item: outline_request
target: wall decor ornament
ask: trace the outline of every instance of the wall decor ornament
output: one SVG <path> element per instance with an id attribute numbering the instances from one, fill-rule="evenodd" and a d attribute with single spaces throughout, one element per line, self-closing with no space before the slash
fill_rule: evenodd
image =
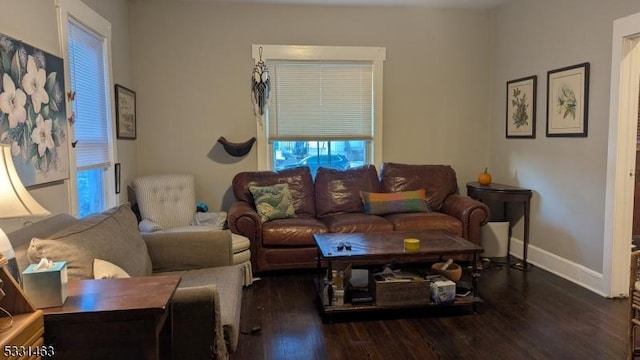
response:
<path id="1" fill-rule="evenodd" d="M 69 175 L 69 153 L 67 135 L 67 119 L 65 97 L 63 59 L 48 53 L 6 35 L 0 33 L 0 142 L 10 145 L 13 159 L 16 169 L 24 185 L 28 186 L 67 179 Z"/>
<path id="2" fill-rule="evenodd" d="M 262 59 L 262 46 L 259 49 L 259 59 L 253 69 L 251 81 L 252 102 L 254 107 L 254 115 L 260 119 L 264 116 L 265 111 L 268 106 L 270 87 L 270 79 L 268 67 Z"/>
<path id="3" fill-rule="evenodd" d="M 588 121 L 588 109 L 589 81 L 590 63 L 583 63 L 549 71 L 547 75 L 547 126 L 546 135 L 549 137 L 587 137 Z"/>
<path id="4" fill-rule="evenodd" d="M 133 140 L 137 138 L 136 130 L 137 132 L 136 115 L 136 93 L 132 90 L 120 85 L 116 84 L 115 89 L 116 124 L 116 126 L 118 139 L 128 139 Z"/>
<path id="5" fill-rule="evenodd" d="M 506 138 L 535 138 L 536 112 L 537 76 L 534 75 L 514 80 L 507 82 L 506 91 Z"/>
<path id="6" fill-rule="evenodd" d="M 248 154 L 257 138 L 253 137 L 246 141 L 241 143 L 236 143 L 228 141 L 225 137 L 221 136 L 217 141 L 220 143 L 228 154 L 235 157 L 239 157 L 244 156 Z"/>

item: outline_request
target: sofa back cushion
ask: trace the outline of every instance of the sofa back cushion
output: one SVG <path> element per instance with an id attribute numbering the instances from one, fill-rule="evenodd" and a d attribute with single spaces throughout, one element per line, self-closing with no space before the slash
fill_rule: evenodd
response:
<path id="1" fill-rule="evenodd" d="M 315 180 L 316 202 L 316 212 L 319 217 L 337 214 L 348 213 L 364 213 L 364 207 L 360 196 L 360 192 L 380 192 L 381 188 L 380 183 L 375 165 L 366 165 L 361 167 L 344 170 L 339 170 L 319 167 Z"/>
<path id="2" fill-rule="evenodd" d="M 21 274 L 31 263 L 28 258 L 27 253 L 31 241 L 34 237 L 45 238 L 79 221 L 78 219 L 68 214 L 56 214 L 24 227 L 16 230 L 7 234 L 14 249 L 17 262 Z"/>
<path id="3" fill-rule="evenodd" d="M 277 184 L 287 184 L 292 198 L 292 203 L 296 214 L 315 216 L 315 207 L 314 186 L 310 171 L 308 167 L 296 167 L 298 168 L 287 169 L 279 171 L 266 171 L 242 172 L 235 175 L 232 181 L 232 187 L 236 200 L 242 201 L 254 204 L 254 200 L 249 186 L 255 186 L 259 187 L 270 186 Z"/>
<path id="4" fill-rule="evenodd" d="M 98 214 L 92 215 L 82 219 L 68 227 L 43 239 L 34 238 L 31 242 L 28 252 L 28 257 L 31 263 L 37 263 L 44 256 L 53 261 L 66 261 L 69 279 L 93 279 L 93 263 L 96 258 L 108 261 L 120 267 L 132 276 L 149 276 L 151 272 L 151 263 L 145 243 L 138 231 L 137 220 L 127 203 Z"/>
<path id="5" fill-rule="evenodd" d="M 381 181 L 384 192 L 395 192 L 425 189 L 427 202 L 429 206 L 432 210 L 438 210 L 441 208 L 445 198 L 451 194 L 457 193 L 458 189 L 455 171 L 449 165 L 414 165 L 391 163 L 384 163 L 381 172 Z"/>
<path id="6" fill-rule="evenodd" d="M 195 181 L 193 175 L 187 174 L 163 174 L 161 175 L 152 175 L 135 178 L 132 182 L 132 186 L 134 190 L 140 213 L 142 219 L 147 219 L 160 226 L 164 229 L 189 226 L 193 222 L 196 209 Z"/>

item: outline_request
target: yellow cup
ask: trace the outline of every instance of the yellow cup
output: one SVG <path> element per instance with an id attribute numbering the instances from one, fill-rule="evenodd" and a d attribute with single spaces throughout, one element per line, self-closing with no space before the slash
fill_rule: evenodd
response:
<path id="1" fill-rule="evenodd" d="M 418 250 L 420 247 L 420 241 L 419 239 L 411 238 L 405 238 L 404 241 L 404 249 L 407 251 Z"/>

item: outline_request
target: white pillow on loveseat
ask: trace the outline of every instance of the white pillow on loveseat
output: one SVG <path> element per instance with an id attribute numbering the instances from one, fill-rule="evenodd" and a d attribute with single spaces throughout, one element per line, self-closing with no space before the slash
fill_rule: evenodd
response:
<path id="1" fill-rule="evenodd" d="M 110 262 L 96 258 L 94 260 L 93 267 L 94 279 L 103 279 L 126 278 L 130 278 L 130 275 L 120 267 Z"/>

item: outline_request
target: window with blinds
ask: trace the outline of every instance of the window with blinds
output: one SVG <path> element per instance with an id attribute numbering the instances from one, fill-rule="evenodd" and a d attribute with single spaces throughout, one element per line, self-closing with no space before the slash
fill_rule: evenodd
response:
<path id="1" fill-rule="evenodd" d="M 320 167 L 338 169 L 342 170 L 366 164 L 368 159 L 368 145 L 373 139 L 373 62 L 337 61 L 271 61 L 269 65 L 272 84 L 268 114 L 268 138 L 273 150 L 271 162 L 276 170 L 304 166 L 309 167 L 314 177 Z"/>
<path id="2" fill-rule="evenodd" d="M 386 59 L 386 49 L 382 47 L 339 46 L 260 45 L 255 43 L 252 47 L 252 56 L 256 64 L 263 60 L 268 66 L 270 83 L 269 102 L 266 113 L 257 117 L 258 151 L 258 170 L 279 170 L 303 166 L 309 167 L 313 176 L 319 168 L 347 169 L 382 161 L 382 122 L 383 64 Z"/>
<path id="3" fill-rule="evenodd" d="M 76 122 L 74 126 L 75 138 L 78 142 L 75 148 L 76 152 L 76 165 L 79 170 L 107 167 L 110 163 L 109 152 L 109 123 L 107 107 L 108 100 L 105 62 L 104 43 L 103 38 L 75 21 L 69 21 L 68 28 L 69 65 L 71 86 L 76 95 L 73 107 Z"/>
<path id="4" fill-rule="evenodd" d="M 270 70 L 272 84 L 268 117 L 268 140 L 371 140 L 373 136 L 373 64 L 369 62 L 284 61 L 274 61 L 268 63 Z"/>
<path id="5" fill-rule="evenodd" d="M 59 24 L 65 58 L 67 90 L 76 94 L 74 100 L 69 102 L 74 114 L 74 121 L 71 132 L 73 146 L 71 158 L 75 166 L 71 167 L 71 176 L 69 180 L 70 192 L 73 213 L 79 217 L 84 217 L 90 214 L 100 212 L 115 205 L 116 201 L 115 191 L 108 191 L 113 188 L 114 180 L 113 161 L 115 154 L 112 132 L 111 107 L 112 102 L 110 56 L 111 24 L 80 0 L 55 0 L 60 9 Z"/>

